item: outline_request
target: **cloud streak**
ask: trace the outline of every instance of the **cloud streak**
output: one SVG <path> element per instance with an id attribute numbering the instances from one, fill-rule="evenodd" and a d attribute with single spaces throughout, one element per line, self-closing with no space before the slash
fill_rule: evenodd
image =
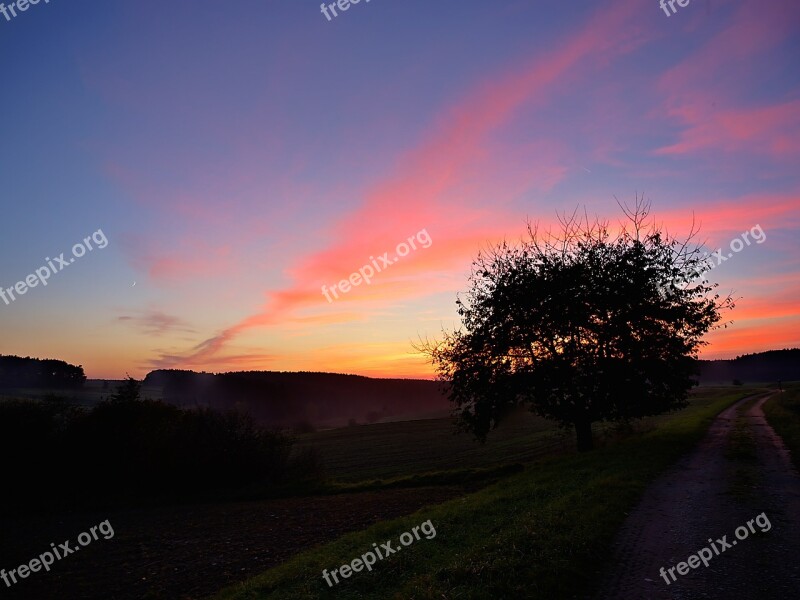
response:
<path id="1" fill-rule="evenodd" d="M 260 311 L 245 318 L 194 348 L 184 359 L 187 364 L 207 363 L 220 353 L 225 346 L 245 331 L 274 324 L 296 310 L 320 304 L 320 285 L 328 281 L 337 281 L 379 249 L 425 226 L 435 239 L 434 247 L 420 256 L 410 257 L 390 275 L 373 283 L 374 287 L 394 285 L 393 293 L 409 292 L 414 285 L 398 286 L 397 281 L 405 275 L 424 276 L 429 269 L 465 268 L 464 261 L 489 240 L 497 240 L 509 231 L 519 229 L 519 216 L 504 214 L 501 207 L 484 207 L 485 198 L 474 198 L 460 186 L 466 174 L 480 172 L 488 158 L 486 148 L 491 134 L 507 124 L 518 109 L 533 102 L 541 102 L 581 69 L 602 68 L 615 56 L 633 50 L 640 36 L 627 24 L 637 11 L 637 3 L 627 0 L 598 10 L 583 27 L 550 52 L 507 74 L 484 81 L 440 116 L 431 135 L 415 149 L 408 153 L 395 174 L 369 191 L 362 207 L 340 221 L 335 230 L 335 242 L 325 249 L 305 257 L 289 270 L 293 283 L 286 288 L 268 293 L 269 300 Z M 542 180 L 551 185 L 564 174 L 564 166 L 553 163 L 543 151 L 539 168 Z M 462 193 L 459 198 L 451 197 L 455 189 Z"/>
<path id="2" fill-rule="evenodd" d="M 152 309 L 133 311 L 133 314 L 122 315 L 117 317 L 117 321 L 131 325 L 148 335 L 159 336 L 175 332 L 194 333 L 195 331 L 188 323 L 179 317 L 167 314 L 161 311 Z"/>

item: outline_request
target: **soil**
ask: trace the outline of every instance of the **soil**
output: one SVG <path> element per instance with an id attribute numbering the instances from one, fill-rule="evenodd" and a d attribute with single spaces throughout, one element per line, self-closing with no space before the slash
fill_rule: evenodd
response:
<path id="1" fill-rule="evenodd" d="M 412 513 L 427 505 L 436 504 L 463 494 L 459 487 L 430 487 L 263 501 L 144 509 L 52 517 L 0 518 L 0 568 L 13 569 L 66 540 L 74 547 L 79 534 L 108 519 L 114 531 L 113 538 L 106 540 L 102 537 L 54 564 L 50 571 L 32 573 L 9 588 L 0 580 L 0 597 L 30 600 L 68 599 L 73 600 L 182 600 L 206 598 L 226 586 L 243 580 L 280 563 L 299 552 L 333 540 L 349 532 L 363 529 L 377 522 Z"/>

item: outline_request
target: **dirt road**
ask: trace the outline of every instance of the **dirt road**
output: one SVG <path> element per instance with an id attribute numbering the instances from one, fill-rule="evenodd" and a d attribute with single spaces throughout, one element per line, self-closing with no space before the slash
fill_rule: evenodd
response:
<path id="1" fill-rule="evenodd" d="M 700 599 L 751 600 L 755 598 L 800 598 L 800 477 L 791 464 L 788 449 L 766 421 L 761 407 L 768 396 L 746 398 L 719 415 L 704 440 L 672 469 L 651 485 L 620 531 L 614 547 L 614 570 L 599 591 L 597 599 Z M 674 567 L 702 549 L 710 546 L 709 537 L 719 551 L 725 546 L 717 541 L 723 536 L 730 547 L 713 556 L 706 567 L 701 563 L 684 575 L 674 570 L 675 580 L 666 572 L 667 585 L 659 570 Z M 755 532 L 738 530 L 743 539 L 738 539 L 734 532 L 764 512 L 771 528 L 764 533 L 757 522 L 751 523 Z"/>

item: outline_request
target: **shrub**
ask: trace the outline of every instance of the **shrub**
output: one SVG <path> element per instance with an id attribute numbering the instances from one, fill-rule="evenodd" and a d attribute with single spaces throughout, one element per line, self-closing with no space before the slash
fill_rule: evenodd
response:
<path id="1" fill-rule="evenodd" d="M 0 452 L 15 457 L 6 467 L 6 493 L 0 500 L 0 505 L 39 506 L 60 502 L 70 505 L 104 504 L 135 499 L 180 500 L 253 486 L 263 490 L 282 484 L 317 476 L 322 470 L 315 457 L 301 452 L 290 460 L 293 440 L 285 435 L 256 427 L 248 416 L 237 413 L 217 413 L 207 409 L 186 411 L 160 402 L 119 399 L 100 403 L 92 411 L 83 411 L 63 403 L 0 402 Z"/>

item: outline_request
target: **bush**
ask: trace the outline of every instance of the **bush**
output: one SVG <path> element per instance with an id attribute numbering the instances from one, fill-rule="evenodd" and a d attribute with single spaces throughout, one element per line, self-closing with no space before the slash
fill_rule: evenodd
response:
<path id="1" fill-rule="evenodd" d="M 85 412 L 61 403 L 0 402 L 0 453 L 15 460 L 7 461 L 6 487 L 9 491 L 0 501 L 4 506 L 49 505 L 55 500 L 70 505 L 105 504 L 138 499 L 178 500 L 254 486 L 264 489 L 317 476 L 320 472 L 316 457 L 301 453 L 290 460 L 293 442 L 291 438 L 256 427 L 248 416 L 236 413 L 220 414 L 207 409 L 187 411 L 155 401 L 116 400 L 99 403 L 93 410 Z"/>
<path id="2" fill-rule="evenodd" d="M 59 456 L 62 439 L 66 430 L 75 417 L 75 409 L 68 405 L 61 405 L 57 403 L 45 403 L 41 404 L 24 400 L 0 401 L 0 455 L 4 457 L 3 473 L 5 493 L 0 498 L 7 498 L 19 492 L 37 487 L 53 470 L 53 458 Z"/>

